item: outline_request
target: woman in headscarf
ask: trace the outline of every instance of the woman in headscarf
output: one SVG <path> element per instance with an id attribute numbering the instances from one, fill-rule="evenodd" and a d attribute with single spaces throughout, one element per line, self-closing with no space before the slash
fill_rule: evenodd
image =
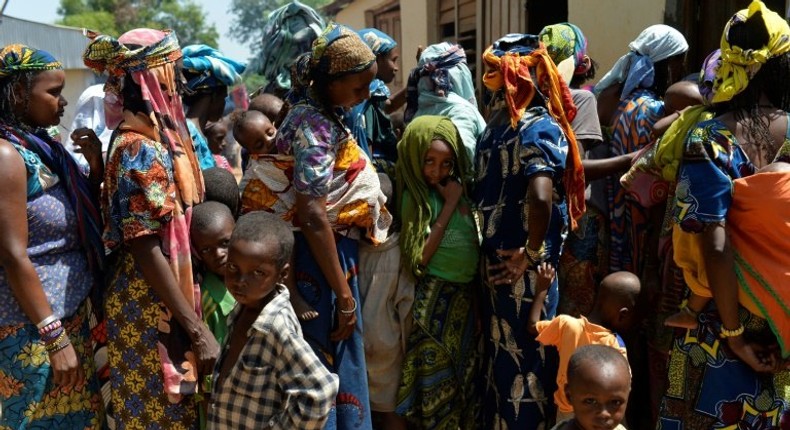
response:
<path id="1" fill-rule="evenodd" d="M 179 60 L 183 57 L 175 34 L 170 30 L 135 29 L 116 39 L 105 35 L 94 35 L 83 56 L 86 65 L 96 71 L 110 74 L 105 89 L 106 112 L 118 112 L 118 124 L 108 155 L 101 202 L 105 220 L 104 245 L 112 261 L 106 305 L 111 391 L 111 413 L 120 428 L 147 428 L 194 429 L 198 426 L 196 394 L 203 390 L 203 376 L 211 374 L 220 348 L 200 316 L 199 289 L 193 279 L 188 231 L 191 207 L 203 200 L 203 181 L 182 108 Z"/>
<path id="2" fill-rule="evenodd" d="M 584 178 L 579 151 L 571 125 L 576 111 L 568 88 L 536 35 L 511 34 L 497 41 L 484 52 L 483 59 L 487 69 L 483 83 L 493 94 L 490 119 L 477 147 L 477 181 L 473 197 L 482 238 L 482 272 L 486 293 L 480 304 L 485 349 L 482 370 L 486 379 L 480 428 L 505 428 L 536 429 L 545 427 L 555 415 L 551 401 L 546 397 L 555 390 L 554 377 L 547 370 L 543 350 L 528 330 L 530 306 L 535 289 L 536 269 L 543 261 L 557 266 L 563 240 L 569 228 L 574 228 L 584 209 Z M 555 314 L 558 294 L 556 279 L 548 292 L 540 319 L 551 319 Z"/>
<path id="3" fill-rule="evenodd" d="M 0 49 L 0 168 L 4 179 L 0 194 L 0 349 L 0 428 L 103 428 L 103 407 L 92 354 L 93 350 L 89 329 L 88 297 L 92 289 L 100 294 L 99 285 L 102 265 L 101 222 L 97 200 L 102 173 L 101 144 L 93 132 L 74 137 L 79 152 L 83 153 L 91 167 L 91 178 L 85 176 L 68 151 L 47 132 L 47 128 L 58 125 L 67 101 L 61 96 L 66 77 L 61 64 L 50 53 L 14 43 Z"/>
<path id="4" fill-rule="evenodd" d="M 429 46 L 422 51 L 417 67 L 410 73 L 407 86 L 406 107 L 404 113 L 404 120 L 406 124 L 420 115 L 435 115 L 449 117 L 458 129 L 470 160 L 474 161 L 476 143 L 485 128 L 485 122 L 478 109 L 472 75 L 467 65 L 465 50 L 459 45 L 444 42 Z"/>
<path id="5" fill-rule="evenodd" d="M 616 156 L 636 152 L 649 144 L 653 139 L 651 135 L 655 122 L 664 116 L 664 105 L 661 98 L 671 84 L 682 78 L 683 63 L 689 46 L 681 33 L 667 25 L 654 25 L 644 30 L 629 46 L 630 52 L 619 59 L 614 66 L 595 87 L 601 124 L 611 128 L 610 153 Z M 638 203 L 628 199 L 625 190 L 620 186 L 618 174 L 608 178 L 608 210 L 610 221 L 609 272 L 627 270 L 642 277 L 645 265 L 655 265 L 655 262 L 647 263 L 645 244 L 648 233 L 648 210 Z M 607 107 L 609 98 L 618 101 L 615 113 Z M 647 276 L 656 277 L 653 272 Z"/>
<path id="6" fill-rule="evenodd" d="M 295 276 L 289 276 L 292 295 L 298 294 L 318 313 L 313 319 L 301 321 L 305 337 L 317 355 L 328 369 L 340 377 L 339 393 L 326 428 L 331 429 L 372 428 L 362 334 L 361 307 L 357 274 L 359 240 L 369 240 L 376 244 L 384 241 L 392 218 L 384 207 L 384 199 L 375 169 L 343 123 L 343 112 L 368 98 L 370 84 L 377 72 L 376 57 L 354 31 L 345 26 L 330 24 L 315 42 L 311 52 L 302 56 L 294 67 L 294 85 L 289 96 L 291 107 L 275 137 L 276 154 L 259 156 L 254 171 L 248 170 L 249 180 L 242 193 L 242 211 L 265 210 L 279 214 L 296 229 Z"/>
<path id="7" fill-rule="evenodd" d="M 755 1 L 731 18 L 724 30 L 721 41 L 721 58 L 712 87 L 714 103 L 727 102 L 727 108 L 712 119 L 698 123 L 687 134 L 677 176 L 674 219 L 680 229 L 691 234 L 683 246 L 675 246 L 675 260 L 684 270 L 684 277 L 692 292 L 714 297 L 697 315 L 697 327 L 677 334 L 672 345 L 668 375 L 668 386 L 661 405 L 659 426 L 666 429 L 682 423 L 685 428 L 721 428 L 747 426 L 754 429 L 775 429 L 787 422 L 790 373 L 777 363 L 777 334 L 772 332 L 772 318 L 787 321 L 786 302 L 774 295 L 758 306 L 762 297 L 749 294 L 743 285 L 754 278 L 768 290 L 777 273 L 787 272 L 781 265 L 760 265 L 752 259 L 774 261 L 770 254 L 779 251 L 787 237 L 776 238 L 776 231 L 767 234 L 755 229 L 743 242 L 744 225 L 729 215 L 745 213 L 739 205 L 738 183 L 752 176 L 758 167 L 776 157 L 776 161 L 786 161 L 785 155 L 790 152 L 790 89 L 786 84 L 790 76 L 790 28 L 782 16 L 766 8 L 762 2 Z M 756 267 L 768 267 L 772 273 L 749 271 Z M 777 190 L 770 183 L 763 186 L 762 193 Z M 752 252 L 742 252 L 735 245 L 745 245 Z M 745 195 L 756 202 L 753 191 Z M 776 218 L 766 213 L 766 220 Z"/>
<path id="8" fill-rule="evenodd" d="M 226 98 L 228 94 L 228 88 L 241 82 L 241 74 L 246 69 L 245 65 L 227 57 L 215 49 L 206 45 L 190 45 L 183 48 L 183 70 L 187 91 L 183 96 L 183 100 L 186 110 L 187 126 L 192 139 L 201 169 L 215 167 L 216 163 L 203 132 L 206 128 L 209 121 L 216 123 L 222 118 Z"/>
<path id="9" fill-rule="evenodd" d="M 397 181 L 403 227 L 400 243 L 402 259 L 408 275 L 416 280 L 413 309 L 413 329 L 406 342 L 406 350 L 396 411 L 421 429 L 477 429 L 475 420 L 479 405 L 476 381 L 479 354 L 475 333 L 475 319 L 472 306 L 474 294 L 479 291 L 474 281 L 478 272 L 478 237 L 468 198 L 467 189 L 473 179 L 471 165 L 457 129 L 449 118 L 424 114 L 409 124 L 398 146 Z"/>

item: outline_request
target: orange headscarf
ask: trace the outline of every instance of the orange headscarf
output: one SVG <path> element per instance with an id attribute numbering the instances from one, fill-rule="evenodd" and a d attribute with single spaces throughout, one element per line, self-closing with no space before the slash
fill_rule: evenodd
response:
<path id="1" fill-rule="evenodd" d="M 544 99 L 547 110 L 563 130 L 569 141 L 564 180 L 572 229 L 576 229 L 577 221 L 585 212 L 585 181 L 580 152 L 570 123 L 576 115 L 576 110 L 569 87 L 561 78 L 545 47 L 535 35 L 511 34 L 497 41 L 484 52 L 483 60 L 488 69 L 483 78 L 484 85 L 491 91 L 503 90 L 506 103 L 510 112 L 511 126 L 515 129 L 537 92 Z"/>

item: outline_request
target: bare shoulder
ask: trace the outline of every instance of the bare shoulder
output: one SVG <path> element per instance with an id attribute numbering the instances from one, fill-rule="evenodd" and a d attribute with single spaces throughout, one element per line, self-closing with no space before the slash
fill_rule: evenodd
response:
<path id="1" fill-rule="evenodd" d="M 4 173 L 1 175 L 7 178 L 12 175 L 24 172 L 24 163 L 22 157 L 14 146 L 6 140 L 0 138 L 0 170 Z"/>

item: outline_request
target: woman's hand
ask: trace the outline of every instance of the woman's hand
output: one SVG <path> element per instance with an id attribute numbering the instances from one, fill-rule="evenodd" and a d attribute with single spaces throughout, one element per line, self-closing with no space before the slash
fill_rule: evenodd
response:
<path id="1" fill-rule="evenodd" d="M 489 275 L 488 282 L 495 285 L 512 284 L 518 281 L 524 274 L 529 266 L 529 262 L 526 253 L 525 248 L 521 248 L 505 250 L 497 250 L 498 256 L 503 262 L 489 266 Z"/>
<path id="2" fill-rule="evenodd" d="M 460 199 L 463 193 L 463 188 L 459 182 L 451 178 L 443 185 L 440 183 L 435 186 L 438 192 L 442 197 L 445 204 L 449 204 L 455 207 Z"/>
<path id="3" fill-rule="evenodd" d="M 771 351 L 759 345 L 747 342 L 741 335 L 727 338 L 728 347 L 745 363 L 758 372 L 775 372 L 780 370 L 780 361 L 777 356 L 776 351 Z"/>
<path id="4" fill-rule="evenodd" d="M 211 375 L 215 364 L 220 355 L 220 348 L 213 334 L 206 328 L 202 328 L 199 333 L 192 341 L 192 350 L 196 357 L 197 365 L 197 370 L 199 375 Z"/>
<path id="5" fill-rule="evenodd" d="M 330 340 L 335 342 L 347 339 L 353 334 L 357 320 L 356 311 L 352 313 L 342 312 L 345 311 L 350 311 L 358 307 L 358 303 L 352 298 L 348 299 L 338 299 L 336 308 L 338 324 L 334 331 L 331 332 L 330 336 Z"/>
<path id="6" fill-rule="evenodd" d="M 102 156 L 102 143 L 92 129 L 83 127 L 73 131 L 70 136 L 75 147 L 75 152 L 80 153 L 84 156 L 89 165 L 92 169 L 96 166 L 103 165 Z"/>
<path id="7" fill-rule="evenodd" d="M 49 354 L 50 364 L 53 371 L 53 382 L 57 385 L 66 388 L 75 386 L 81 384 L 85 378 L 84 372 L 72 344 L 68 344 L 65 348 Z"/>

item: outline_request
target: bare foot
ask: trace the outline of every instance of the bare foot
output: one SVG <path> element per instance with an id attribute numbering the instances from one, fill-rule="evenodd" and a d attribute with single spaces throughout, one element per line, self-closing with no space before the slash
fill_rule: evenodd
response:
<path id="1" fill-rule="evenodd" d="M 692 329 L 698 328 L 697 315 L 687 307 L 685 307 L 678 312 L 670 316 L 665 320 L 664 325 L 670 327 Z"/>
<path id="2" fill-rule="evenodd" d="M 307 321 L 315 319 L 319 316 L 318 312 L 307 303 L 298 291 L 290 295 L 290 301 L 293 308 L 298 318 L 303 321 Z"/>

